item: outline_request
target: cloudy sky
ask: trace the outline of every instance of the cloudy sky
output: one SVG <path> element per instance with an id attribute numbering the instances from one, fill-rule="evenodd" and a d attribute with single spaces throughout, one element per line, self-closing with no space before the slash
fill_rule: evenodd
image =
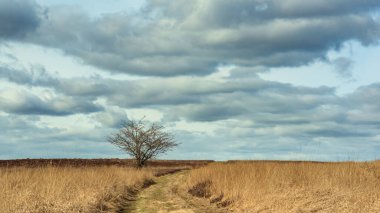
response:
<path id="1" fill-rule="evenodd" d="M 144 115 L 147 121 L 164 123 L 182 145 L 161 157 L 169 159 L 213 159 L 217 160 L 238 159 L 365 160 L 380 159 L 380 0 L 321 0 L 315 1 L 293 0 L 127 0 L 81 0 L 0 0 L 0 159 L 25 158 L 91 158 L 126 157 L 121 151 L 106 142 L 106 137 L 117 130 L 121 119 L 141 119 Z"/>

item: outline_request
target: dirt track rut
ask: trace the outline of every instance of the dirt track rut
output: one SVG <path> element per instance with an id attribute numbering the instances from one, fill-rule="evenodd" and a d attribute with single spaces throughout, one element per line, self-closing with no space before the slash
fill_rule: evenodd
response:
<path id="1" fill-rule="evenodd" d="M 140 192 L 135 202 L 130 206 L 132 207 L 127 210 L 123 212 L 125 213 L 129 212 L 134 213 L 225 213 L 226 211 L 215 206 L 210 204 L 207 200 L 191 197 L 193 196 L 189 195 L 183 185 L 183 183 L 189 171 L 183 171 L 173 174 L 165 175 L 155 179 L 156 184 L 152 185 Z"/>

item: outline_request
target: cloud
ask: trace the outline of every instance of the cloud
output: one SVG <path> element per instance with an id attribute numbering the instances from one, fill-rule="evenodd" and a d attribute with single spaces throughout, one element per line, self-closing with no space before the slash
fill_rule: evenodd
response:
<path id="1" fill-rule="evenodd" d="M 364 107 L 373 110 L 380 110 L 380 103 L 377 101 L 380 97 L 380 83 L 375 83 L 368 85 L 359 87 L 356 91 L 351 94 L 347 96 L 346 101 L 351 104 L 352 107 Z"/>
<path id="2" fill-rule="evenodd" d="M 89 77 L 67 77 L 65 67 L 58 67 L 60 75 L 37 65 L 26 65 L 14 57 L 11 63 L 2 62 L 0 66 L 0 90 L 0 139 L 10 138 L 24 131 L 26 137 L 15 137 L 1 148 L 16 156 L 18 150 L 33 150 L 33 156 L 39 156 L 38 150 L 50 150 L 42 156 L 103 156 L 117 152 L 105 144 L 105 137 L 119 125 L 120 119 L 135 118 L 150 110 L 157 115 L 157 120 L 167 123 L 185 144 L 170 156 L 182 158 L 288 158 L 309 158 L 325 159 L 343 155 L 356 150 L 378 152 L 378 142 L 380 85 L 376 84 L 363 86 L 348 95 L 337 96 L 334 87 L 304 87 L 260 79 L 258 72 L 266 72 L 274 67 L 301 66 L 320 60 L 330 63 L 341 77 L 350 78 L 353 63 L 350 59 L 341 57 L 329 62 L 326 54 L 332 50 L 338 50 L 348 41 L 355 40 L 364 45 L 375 45 L 380 39 L 380 23 L 371 13 L 380 8 L 380 2 L 373 0 L 342 0 L 306 2 L 299 0 L 246 0 L 174 1 L 154 0 L 148 1 L 145 7 L 135 13 L 111 13 L 100 16 L 90 16 L 78 7 L 56 6 L 44 8 L 29 0 L 22 7 L 19 1 L 0 1 L 0 25 L 0 39 L 9 42 L 17 41 L 20 46 L 26 42 L 56 49 L 82 63 L 98 67 L 94 72 L 102 74 Z M 133 74 L 119 79 L 105 72 Z M 180 131 L 182 123 L 188 124 L 186 131 Z M 77 122 L 87 121 L 85 130 Z M 17 143 L 21 144 L 14 150 L 10 149 Z M 26 151 L 22 156 L 30 156 Z M 89 145 L 96 148 L 88 150 Z"/>
<path id="3" fill-rule="evenodd" d="M 128 117 L 126 111 L 119 108 L 113 107 L 115 108 L 111 108 L 103 112 L 96 113 L 94 116 L 94 119 L 100 123 L 101 123 L 103 127 L 120 128 L 122 125 L 123 121 L 127 121 L 128 119 Z"/>
<path id="4" fill-rule="evenodd" d="M 366 13 L 375 10 L 379 6 L 379 2 L 375 0 L 364 1 L 354 0 L 349 2 L 342 0 L 332 0 L 334 1 L 323 0 L 311 3 L 300 0 L 239 0 L 233 2 L 226 0 L 214 1 L 216 0 L 205 2 L 200 0 L 189 2 L 185 0 L 181 0 L 174 2 L 163 0 L 154 0 L 149 2 L 153 9 L 158 8 L 165 14 L 172 18 L 183 19 L 189 17 L 188 21 L 194 26 L 231 26 L 242 23 L 250 23 L 258 21 L 263 21 L 272 19 L 321 17 L 332 16 L 337 16 L 355 13 Z M 200 23 L 201 19 L 207 23 Z M 187 3 L 187 7 L 182 6 Z"/>
<path id="5" fill-rule="evenodd" d="M 194 121 L 214 121 L 249 115 L 252 116 L 265 113 L 282 115 L 301 112 L 314 109 L 324 104 L 334 104 L 337 98 L 334 88 L 322 87 L 318 88 L 298 87 L 287 84 L 262 80 L 256 76 L 244 79 L 230 79 L 223 81 L 215 80 L 205 77 L 187 77 L 153 78 L 138 80 L 115 80 L 98 77 L 88 78 L 63 78 L 53 77 L 45 72 L 41 75 L 22 70 L 12 70 L 12 72 L 4 72 L 0 76 L 18 84 L 24 84 L 37 87 L 43 87 L 53 89 L 58 93 L 64 94 L 77 100 L 94 100 L 98 98 L 103 98 L 109 106 L 116 106 L 122 108 L 130 108 L 149 107 L 162 109 L 169 120 L 177 120 L 181 118 Z"/>
<path id="6" fill-rule="evenodd" d="M 375 83 L 373 84 L 359 87 L 356 91 L 350 94 L 343 99 L 343 104 L 347 106 L 347 113 L 348 115 L 347 122 L 358 125 L 367 125 L 376 128 L 380 127 L 379 116 L 380 107 L 380 103 L 377 101 L 380 97 L 380 83 Z"/>
<path id="7" fill-rule="evenodd" d="M 295 86 L 289 84 L 267 81 L 255 76 L 244 78 L 225 78 L 221 80 L 216 80 L 209 77 L 186 77 L 152 78 L 137 80 L 117 80 L 99 77 L 79 78 L 66 78 L 54 77 L 42 69 L 38 71 L 12 70 L 8 69 L 0 77 L 21 85 L 27 85 L 33 88 L 42 88 L 51 89 L 58 94 L 63 94 L 64 99 L 55 97 L 48 99 L 42 99 L 23 90 L 2 93 L 3 102 L 2 108 L 9 112 L 23 114 L 39 114 L 62 115 L 80 113 L 87 113 L 101 111 L 93 118 L 107 127 L 115 127 L 126 113 L 125 109 L 138 108 L 155 109 L 164 113 L 163 120 L 171 122 L 183 119 L 187 121 L 215 122 L 233 119 L 255 122 L 250 128 L 260 128 L 262 133 L 266 134 L 276 128 L 275 132 L 281 135 L 308 135 L 312 137 L 322 136 L 327 137 L 341 137 L 345 132 L 347 136 L 367 136 L 373 133 L 359 132 L 347 132 L 353 126 L 345 127 L 343 125 L 377 125 L 376 116 L 380 108 L 375 98 L 380 94 L 379 86 L 375 84 L 362 87 L 353 93 L 342 97 L 336 96 L 334 88 L 324 87 L 314 88 Z M 101 106 L 94 104 L 92 100 L 98 100 L 103 99 L 104 112 Z M 311 124 L 316 125 L 306 129 L 298 129 L 301 125 L 306 127 Z M 331 121 L 335 126 L 326 125 L 325 121 Z"/>
<path id="8" fill-rule="evenodd" d="M 42 98 L 34 94 L 23 89 L 9 89 L 0 89 L 0 110 L 9 113 L 15 114 L 36 115 L 45 115 L 60 116 L 73 114 L 80 113 L 90 113 L 100 111 L 102 110 L 102 107 L 88 101 L 82 100 L 77 100 L 70 97 L 56 97 L 52 94 L 48 93 Z"/>
<path id="9" fill-rule="evenodd" d="M 112 93 L 119 88 L 115 84 L 123 82 L 116 81 L 114 82 L 103 79 L 96 76 L 89 78 L 61 78 L 57 75 L 54 75 L 47 71 L 43 66 L 35 65 L 31 65 L 31 69 L 19 68 L 13 68 L 10 66 L 4 65 L 0 65 L 0 79 L 4 79 L 10 82 L 15 83 L 19 85 L 24 85 L 32 87 L 38 87 L 53 88 L 58 92 L 62 92 L 70 96 L 76 96 L 95 97 L 103 95 L 108 95 Z"/>
<path id="10" fill-rule="evenodd" d="M 259 67 L 263 68 L 306 65 L 316 60 L 325 59 L 328 51 L 340 49 L 345 42 L 355 40 L 365 45 L 375 44 L 380 37 L 380 26 L 378 20 L 371 16 L 371 12 L 380 8 L 380 3 L 374 0 L 362 1 L 357 0 L 348 2 L 340 0 L 306 3 L 298 0 L 244 1 L 224 1 L 212 0 L 207 2 L 201 1 L 149 1 L 145 7 L 133 15 L 121 13 L 109 14 L 93 19 L 80 9 L 72 7 L 51 7 L 47 9 L 46 15 L 35 33 L 29 35 L 26 41 L 61 49 L 66 53 L 78 57 L 86 63 L 112 72 L 154 76 L 205 75 L 214 72 L 222 64 L 231 64 L 244 67 Z"/>
<path id="11" fill-rule="evenodd" d="M 38 27 L 40 23 L 40 16 L 39 12 L 40 8 L 34 1 L 29 0 L 23 1 L 25 0 L 0 0 L 0 42 L 2 38 L 3 39 L 20 39 L 24 37 L 29 33 L 35 31 Z"/>
<path id="12" fill-rule="evenodd" d="M 52 86 L 58 84 L 59 80 L 55 78 L 46 71 L 44 67 L 38 66 L 32 66 L 30 70 L 22 69 L 16 69 L 6 65 L 0 65 L 0 78 L 5 79 L 8 81 L 16 83 L 21 85 L 40 86 Z"/>
<path id="13" fill-rule="evenodd" d="M 340 57 L 332 61 L 332 65 L 333 65 L 335 70 L 338 75 L 339 76 L 343 78 L 351 78 L 352 76 L 352 70 L 354 63 L 353 61 L 348 58 L 342 57 Z"/>
<path id="14" fill-rule="evenodd" d="M 101 128 L 96 131 L 92 130 L 88 130 L 81 127 L 81 132 L 71 132 L 67 130 L 68 125 L 63 122 L 59 122 L 59 128 L 46 126 L 42 120 L 41 116 L 15 115 L 5 115 L 0 112 L 0 159 L 33 158 L 74 158 L 80 156 L 81 158 L 124 157 L 126 156 L 120 152 L 110 144 L 105 142 L 105 136 L 110 130 L 106 128 Z M 72 122 L 79 118 L 74 116 L 70 121 Z"/>
<path id="15" fill-rule="evenodd" d="M 100 100 L 105 111 L 95 111 L 89 118 L 95 124 L 99 123 L 103 126 L 95 125 L 94 129 L 98 134 L 91 137 L 94 141 L 105 141 L 106 135 L 112 132 L 110 128 L 115 128 L 130 109 L 154 109 L 163 113 L 162 121 L 170 125 L 186 145 L 169 155 L 173 157 L 188 158 L 200 158 L 211 157 L 207 153 L 213 152 L 214 159 L 225 159 L 226 156 L 240 158 L 256 156 L 257 158 L 306 159 L 328 159 L 332 156 L 340 156 L 347 157 L 347 153 L 356 151 L 350 148 L 356 144 L 353 140 L 368 141 L 367 148 L 372 149 L 377 143 L 372 142 L 378 133 L 378 116 L 380 108 L 376 98 L 380 93 L 378 84 L 364 86 L 352 93 L 344 96 L 336 96 L 334 88 L 325 87 L 313 88 L 268 81 L 252 75 L 248 78 L 228 78 L 214 79 L 210 77 L 187 77 L 153 78 L 134 80 L 117 80 L 99 77 L 68 78 L 54 77 L 46 72 L 40 80 L 37 74 L 27 71 L 14 72 L 24 77 L 7 78 L 20 86 L 27 85 L 31 91 L 38 89 L 47 90 L 61 95 L 46 98 L 41 94 L 37 96 L 32 93 L 21 89 L 3 90 L 1 94 L 0 108 L 4 111 L 18 116 L 41 115 L 73 115 L 90 112 L 86 104 L 93 103 L 89 100 Z M 64 141 L 74 140 L 91 145 L 88 138 L 73 134 L 53 133 L 50 137 L 37 139 L 42 141 L 53 140 L 62 148 L 86 155 L 86 151 L 67 147 Z M 216 127 L 208 132 L 177 132 L 176 125 L 179 121 L 207 123 Z M 322 154 L 316 154 L 316 149 L 334 149 Z M 42 80 L 51 78 L 55 84 L 48 84 Z M 65 103 L 67 107 L 59 107 L 56 103 Z M 107 153 L 112 153 L 112 148 L 108 147 Z M 350 141 L 347 146 L 343 141 Z M 132 113 L 127 117 L 134 117 Z M 301 146 L 302 152 L 298 151 Z"/>

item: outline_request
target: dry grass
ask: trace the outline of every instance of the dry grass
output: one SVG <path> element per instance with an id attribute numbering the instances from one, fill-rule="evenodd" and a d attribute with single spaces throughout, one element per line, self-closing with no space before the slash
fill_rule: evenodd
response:
<path id="1" fill-rule="evenodd" d="M 98 167 L 50 167 L 28 168 L 22 167 L 0 168 L 0 212 L 9 213 L 26 212 L 47 212 L 56 213 L 60 212 L 65 213 L 76 212 L 103 212 L 112 211 L 118 208 L 121 201 L 127 199 L 127 191 L 132 189 L 133 186 L 141 186 L 147 180 L 153 178 L 153 172 L 150 170 L 138 170 L 131 168 L 96 166 Z"/>
<path id="2" fill-rule="evenodd" d="M 194 194 L 206 197 L 222 206 L 227 204 L 230 211 L 241 212 L 380 212 L 380 161 L 364 163 L 349 162 L 335 163 L 291 162 L 248 162 L 216 163 L 191 171 L 187 182 L 188 188 Z"/>

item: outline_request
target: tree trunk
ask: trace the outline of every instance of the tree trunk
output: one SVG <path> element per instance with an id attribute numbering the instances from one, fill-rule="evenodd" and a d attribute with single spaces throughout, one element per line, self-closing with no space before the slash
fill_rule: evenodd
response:
<path id="1" fill-rule="evenodd" d="M 142 168 L 146 165 L 146 161 L 144 160 L 139 160 L 138 158 L 137 162 L 137 166 L 138 168 Z"/>

